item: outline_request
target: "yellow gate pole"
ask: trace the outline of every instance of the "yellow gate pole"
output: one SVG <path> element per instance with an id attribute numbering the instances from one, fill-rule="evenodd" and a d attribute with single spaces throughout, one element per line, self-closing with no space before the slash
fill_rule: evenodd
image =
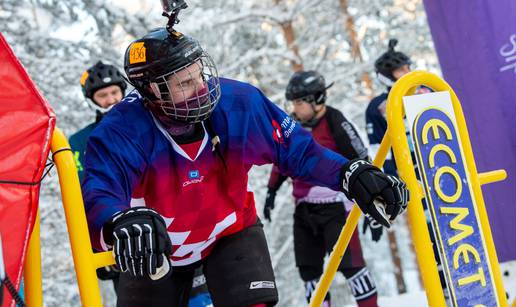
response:
<path id="1" fill-rule="evenodd" d="M 24 290 L 26 307 L 36 307 L 43 306 L 42 279 L 41 263 L 40 230 L 40 218 L 39 209 L 38 209 L 33 229 L 30 238 L 27 255 L 25 260 L 24 269 Z"/>
<path id="2" fill-rule="evenodd" d="M 359 219 L 361 215 L 361 211 L 356 203 L 352 209 L 346 220 L 346 222 L 330 255 L 329 260 L 315 290 L 310 302 L 310 307 L 317 307 L 321 305 L 329 289 L 333 279 L 354 231 L 357 226 Z M 390 149 L 390 141 L 386 134 L 383 139 L 377 154 L 373 162 L 375 166 L 380 167 L 382 166 Z"/>
<path id="3" fill-rule="evenodd" d="M 424 195 L 422 188 L 416 177 L 414 163 L 413 163 L 406 135 L 406 130 L 404 120 L 403 97 L 414 93 L 416 87 L 422 83 L 407 82 L 406 79 L 401 78 L 392 87 L 388 97 L 387 108 L 387 123 L 388 121 L 387 133 L 391 139 L 393 151 L 399 176 L 407 185 L 410 191 L 410 200 L 407 210 L 411 236 L 416 252 L 416 257 L 426 293 L 428 304 L 432 307 L 444 307 L 446 304 L 440 280 L 436 260 L 435 262 L 434 254 L 422 202 Z"/>
<path id="4" fill-rule="evenodd" d="M 58 173 L 64 209 L 78 284 L 82 305 L 88 307 L 98 307 L 102 306 L 100 291 L 95 269 L 116 263 L 111 252 L 94 253 L 91 244 L 81 190 L 74 158 L 67 140 L 61 130 L 55 127 L 51 144 L 51 150 Z M 24 266 L 25 294 L 26 306 L 31 307 L 43 306 L 40 243 L 40 219 L 38 210 L 28 249 L 26 260 Z"/>
<path id="5" fill-rule="evenodd" d="M 72 251 L 81 299 L 82 305 L 89 307 L 98 307 L 102 306 L 101 296 L 96 274 L 95 258 L 91 246 L 81 190 L 75 162 L 67 140 L 61 130 L 55 127 L 52 139 L 51 149 L 58 172 L 63 204 Z"/>

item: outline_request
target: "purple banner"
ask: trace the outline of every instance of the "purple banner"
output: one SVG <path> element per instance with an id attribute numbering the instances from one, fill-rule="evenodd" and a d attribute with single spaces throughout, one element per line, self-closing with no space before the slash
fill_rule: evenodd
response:
<path id="1" fill-rule="evenodd" d="M 482 172 L 503 168 L 508 172 L 508 180 L 483 186 L 484 197 L 498 255 L 500 261 L 516 260 L 516 245 L 513 238 L 516 233 L 516 199 L 514 190 L 516 183 L 516 0 L 424 0 L 425 7 L 431 31 L 445 80 L 449 83 L 459 97 L 464 111 L 478 170 Z"/>

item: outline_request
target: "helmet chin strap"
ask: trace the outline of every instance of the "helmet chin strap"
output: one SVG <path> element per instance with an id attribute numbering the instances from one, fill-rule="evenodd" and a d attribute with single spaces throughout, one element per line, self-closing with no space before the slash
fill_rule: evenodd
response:
<path id="1" fill-rule="evenodd" d="M 106 113 L 112 109 L 114 105 L 110 105 L 109 107 L 105 108 L 103 108 L 96 104 L 93 100 L 89 99 L 87 99 L 87 103 L 89 108 L 95 111 L 96 117 L 95 121 L 96 123 L 100 122 Z"/>
<path id="2" fill-rule="evenodd" d="M 88 106 L 92 109 L 101 113 L 104 114 L 111 110 L 113 108 L 114 104 L 109 106 L 110 107 L 105 108 L 101 107 L 97 104 L 91 99 L 87 99 Z"/>
<path id="3" fill-rule="evenodd" d="M 380 82 L 384 85 L 390 88 L 391 87 L 393 86 L 395 82 L 388 77 L 380 73 L 377 73 L 377 77 Z"/>

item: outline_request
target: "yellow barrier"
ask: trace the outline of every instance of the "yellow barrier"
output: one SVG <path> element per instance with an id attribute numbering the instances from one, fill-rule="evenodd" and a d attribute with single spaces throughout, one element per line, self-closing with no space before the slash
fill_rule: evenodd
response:
<path id="1" fill-rule="evenodd" d="M 400 176 L 409 185 L 416 185 L 414 166 L 410 157 L 405 156 L 408 150 L 408 143 L 405 137 L 405 126 L 403 122 L 403 105 L 402 98 L 414 90 L 417 86 L 424 85 L 435 91 L 449 91 L 451 98 L 463 149 L 467 167 L 470 173 L 471 184 L 476 202 L 482 229 L 485 235 L 485 241 L 493 273 L 493 277 L 497 293 L 502 306 L 508 306 L 502 281 L 499 266 L 480 186 L 482 178 L 483 184 L 503 180 L 506 175 L 505 171 L 501 170 L 482 174 L 478 174 L 473 155 L 468 131 L 460 103 L 454 91 L 445 81 L 433 74 L 421 71 L 414 71 L 402 77 L 393 87 L 390 92 L 387 105 L 388 132 L 392 138 L 396 137 L 398 140 L 393 140 L 393 150 L 395 155 Z M 427 273 L 424 269 L 424 260 L 423 247 L 417 236 L 413 231 L 413 235 L 418 260 L 422 274 L 430 306 L 445 306 L 441 303 L 433 305 L 436 285 L 427 284 Z M 422 211 L 421 206 L 409 206 L 409 220 L 412 226 L 412 230 L 421 225 L 416 224 L 422 223 L 415 211 Z"/>
<path id="2" fill-rule="evenodd" d="M 380 146 L 380 150 L 375 158 L 374 165 L 382 166 L 385 160 L 385 155 L 389 151 L 391 144 L 401 179 L 406 182 L 411 194 L 408 209 L 408 217 L 411 227 L 411 232 L 416 251 L 417 259 L 426 292 L 428 302 L 430 307 L 442 307 L 446 305 L 438 274 L 437 265 L 433 256 L 433 251 L 422 203 L 424 193 L 421 186 L 417 180 L 405 131 L 403 97 L 414 94 L 416 88 L 422 85 L 428 86 L 435 91 L 449 91 L 451 96 L 468 168 L 470 172 L 471 183 L 477 203 L 482 228 L 485 234 L 486 242 L 497 293 L 503 306 L 508 306 L 504 291 L 493 241 L 481 192 L 480 185 L 499 181 L 506 178 L 506 171 L 500 170 L 478 174 L 475 165 L 465 121 L 460 104 L 454 92 L 448 84 L 438 77 L 430 73 L 419 71 L 414 71 L 404 76 L 396 82 L 389 94 L 387 106 L 387 116 L 388 128 Z M 321 305 L 326 294 L 361 214 L 356 204 L 355 205 L 340 235 L 310 303 L 310 307 L 317 307 Z"/>
<path id="3" fill-rule="evenodd" d="M 106 252 L 95 254 L 92 249 L 84 207 L 80 185 L 74 158 L 67 140 L 62 132 L 56 127 L 52 140 L 51 150 L 54 155 L 54 160 L 57 167 L 59 178 L 63 203 L 74 262 L 80 293 L 82 305 L 88 307 L 102 306 L 101 297 L 96 272 L 97 268 L 116 263 L 110 252 Z"/>
<path id="4" fill-rule="evenodd" d="M 93 253 L 87 223 L 75 161 L 66 138 L 59 128 L 55 128 L 51 145 L 51 149 L 58 173 L 63 203 L 78 283 L 82 305 L 88 307 L 102 306 L 100 291 L 96 274 L 97 268 L 116 263 L 111 252 Z M 42 306 L 40 253 L 39 242 L 39 214 L 33 231 L 25 268 L 27 306 Z"/>
<path id="5" fill-rule="evenodd" d="M 26 306 L 33 307 L 38 306 L 43 306 L 42 282 L 40 244 L 40 218 L 39 209 L 38 209 L 34 225 L 30 239 L 29 245 L 24 267 L 24 284 L 25 300 Z"/>

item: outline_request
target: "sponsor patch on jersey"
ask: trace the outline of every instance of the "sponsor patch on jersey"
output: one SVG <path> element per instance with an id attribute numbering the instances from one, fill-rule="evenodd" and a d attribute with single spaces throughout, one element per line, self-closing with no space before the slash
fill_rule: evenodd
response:
<path id="1" fill-rule="evenodd" d="M 201 176 L 199 170 L 192 170 L 188 171 L 188 180 L 184 182 L 183 183 L 183 187 L 189 186 L 189 185 L 203 182 L 204 176 Z"/>
<path id="2" fill-rule="evenodd" d="M 272 136 L 275 141 L 280 144 L 281 144 L 284 142 L 282 133 L 282 129 L 280 125 L 274 120 L 272 120 L 273 131 Z"/>
<path id="3" fill-rule="evenodd" d="M 191 181 L 191 179 L 198 179 L 200 177 L 199 172 L 198 170 L 192 170 L 188 172 L 188 177 Z"/>
<path id="4" fill-rule="evenodd" d="M 144 45 L 144 42 L 136 42 L 138 43 L 133 43 L 130 48 L 129 55 L 129 60 L 130 64 L 143 63 L 147 62 L 146 61 L 146 49 Z"/>
<path id="5" fill-rule="evenodd" d="M 250 285 L 249 289 L 274 289 L 275 287 L 275 283 L 272 281 L 254 281 L 250 283 Z"/>

